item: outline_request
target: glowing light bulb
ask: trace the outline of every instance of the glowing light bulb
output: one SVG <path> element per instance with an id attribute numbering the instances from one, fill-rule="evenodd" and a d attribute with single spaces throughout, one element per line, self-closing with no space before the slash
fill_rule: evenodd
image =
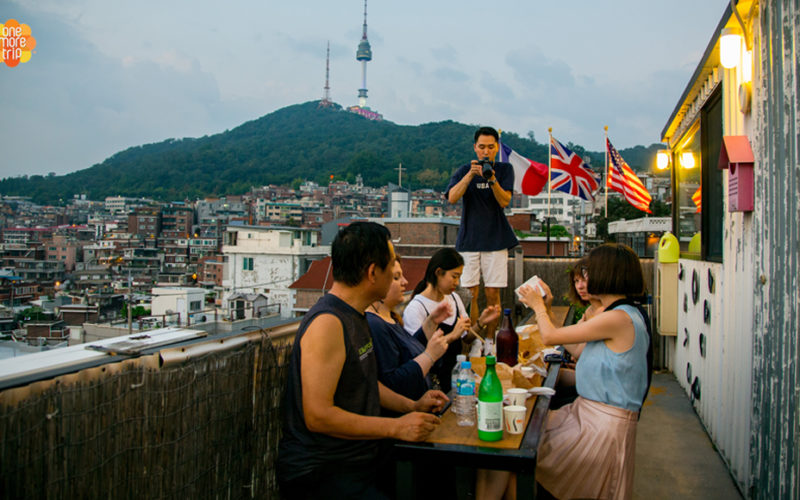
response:
<path id="1" fill-rule="evenodd" d="M 669 167 L 669 152 L 666 150 L 661 150 L 657 152 L 656 161 L 656 165 L 659 170 L 663 170 Z"/>
<path id="2" fill-rule="evenodd" d="M 696 165 L 695 158 L 693 153 L 687 151 L 682 153 L 680 158 L 681 166 L 686 169 L 693 169 Z"/>
<path id="3" fill-rule="evenodd" d="M 733 68 L 740 62 L 741 50 L 741 44 L 742 38 L 739 32 L 736 28 L 723 28 L 720 38 L 720 62 L 723 67 L 727 69 Z"/>

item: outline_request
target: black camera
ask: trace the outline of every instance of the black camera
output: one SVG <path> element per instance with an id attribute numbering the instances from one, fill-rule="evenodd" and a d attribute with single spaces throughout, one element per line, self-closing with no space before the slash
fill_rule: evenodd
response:
<path id="1" fill-rule="evenodd" d="M 481 165 L 482 169 L 482 176 L 487 179 L 491 178 L 494 174 L 493 165 L 492 161 L 486 158 L 477 160 L 477 163 Z"/>

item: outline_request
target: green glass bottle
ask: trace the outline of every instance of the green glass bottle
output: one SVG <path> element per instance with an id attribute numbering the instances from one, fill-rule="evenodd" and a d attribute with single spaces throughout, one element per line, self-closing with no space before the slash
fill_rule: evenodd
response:
<path id="1" fill-rule="evenodd" d="M 478 419 L 478 438 L 485 441 L 497 441 L 503 438 L 503 389 L 495 368 L 497 359 L 493 356 L 486 356 L 486 371 L 479 387 L 478 400 L 478 409 L 477 413 Z"/>

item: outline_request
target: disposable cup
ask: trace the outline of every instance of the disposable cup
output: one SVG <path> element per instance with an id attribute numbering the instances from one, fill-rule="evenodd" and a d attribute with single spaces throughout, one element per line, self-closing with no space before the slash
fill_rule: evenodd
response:
<path id="1" fill-rule="evenodd" d="M 527 389 L 519 388 L 510 388 L 507 392 L 508 398 L 508 402 L 510 406 L 524 406 L 528 395 Z"/>
<path id="2" fill-rule="evenodd" d="M 504 414 L 505 430 L 511 434 L 520 434 L 524 431 L 524 426 L 526 411 L 527 410 L 525 406 L 506 406 L 504 409 Z"/>

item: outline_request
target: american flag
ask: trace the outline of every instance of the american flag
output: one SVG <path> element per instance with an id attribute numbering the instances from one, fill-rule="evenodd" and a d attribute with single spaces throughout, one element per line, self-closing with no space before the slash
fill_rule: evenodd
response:
<path id="1" fill-rule="evenodd" d="M 701 211 L 701 205 L 702 195 L 701 186 L 697 188 L 697 190 L 692 194 L 691 198 L 697 209 L 695 213 L 700 213 Z"/>
<path id="2" fill-rule="evenodd" d="M 630 167 L 624 160 L 606 137 L 608 158 L 610 162 L 607 183 L 608 187 L 623 194 L 626 200 L 633 206 L 638 209 L 648 213 L 652 213 L 649 207 L 652 198 L 648 191 Z"/>
<path id="3" fill-rule="evenodd" d="M 581 158 L 551 136 L 550 152 L 551 156 L 550 169 L 550 189 L 562 191 L 589 201 L 594 200 L 594 192 L 600 187 L 593 171 L 586 166 Z"/>

